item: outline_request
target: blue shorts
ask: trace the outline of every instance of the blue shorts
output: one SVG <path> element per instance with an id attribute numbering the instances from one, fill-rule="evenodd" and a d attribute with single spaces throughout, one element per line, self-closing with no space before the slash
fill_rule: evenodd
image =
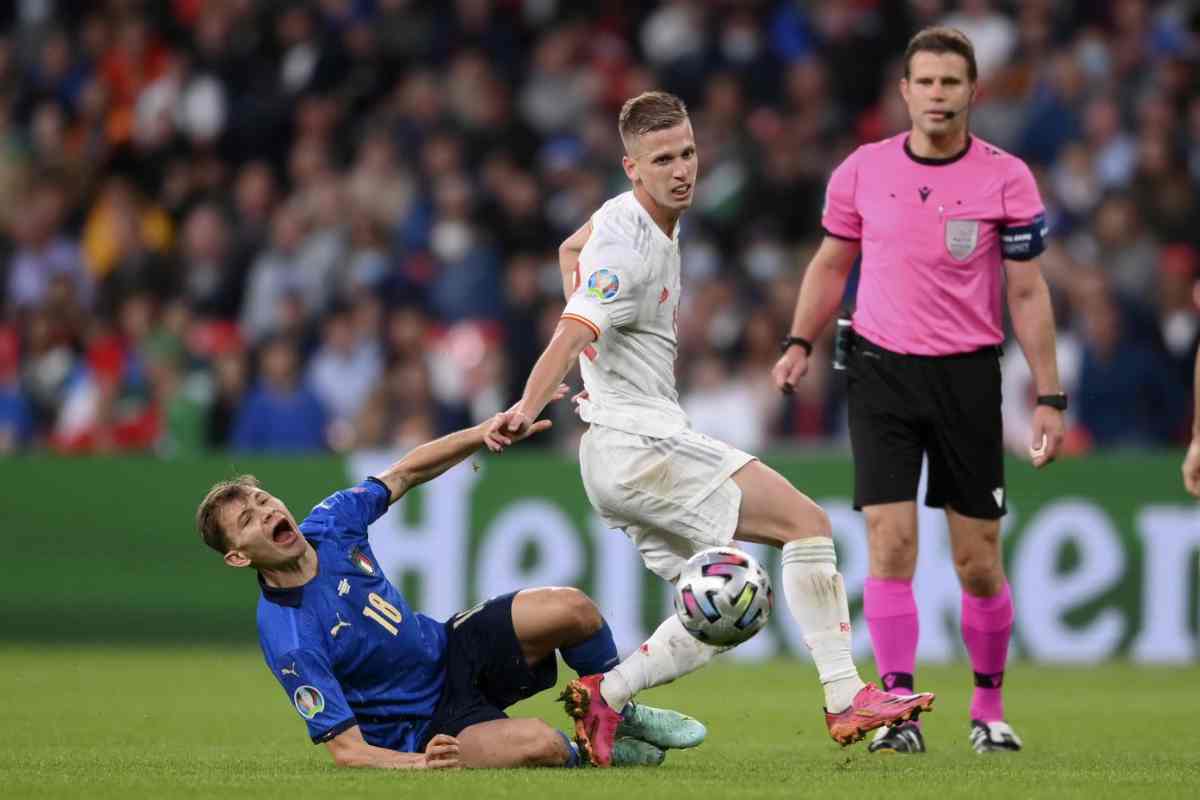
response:
<path id="1" fill-rule="evenodd" d="M 508 718 L 503 709 L 555 685 L 557 681 L 557 661 L 553 654 L 532 666 L 527 664 L 512 622 L 514 592 L 494 598 L 457 614 L 445 623 L 447 638 L 445 685 L 421 745 L 421 751 L 431 738 L 439 733 L 456 736 L 469 726 L 483 722 Z"/>

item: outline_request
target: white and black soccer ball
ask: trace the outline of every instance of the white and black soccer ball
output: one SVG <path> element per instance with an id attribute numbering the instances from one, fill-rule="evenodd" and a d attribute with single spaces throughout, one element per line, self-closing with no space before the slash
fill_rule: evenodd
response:
<path id="1" fill-rule="evenodd" d="M 720 547 L 705 550 L 689 558 L 676 583 L 674 602 L 677 615 L 687 630 L 700 641 L 719 647 L 731 647 L 748 640 L 766 624 L 773 606 L 773 592 L 768 574 L 752 556 L 736 548 Z"/>

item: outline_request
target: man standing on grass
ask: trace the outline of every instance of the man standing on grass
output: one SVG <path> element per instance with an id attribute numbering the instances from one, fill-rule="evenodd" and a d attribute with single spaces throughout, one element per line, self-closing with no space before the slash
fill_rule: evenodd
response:
<path id="1" fill-rule="evenodd" d="M 197 525 L 205 543 L 221 554 L 227 566 L 255 569 L 262 593 L 257 613 L 264 659 L 316 743 L 325 743 L 338 765 L 410 769 L 461 767 L 579 766 L 585 762 L 574 742 L 540 719 L 509 719 L 503 709 L 556 684 L 556 650 L 579 675 L 601 674 L 619 661 L 610 629 L 593 602 L 579 590 L 568 588 L 527 589 L 485 601 L 441 623 L 414 611 L 382 571 L 368 544 L 367 528 L 411 488 L 434 478 L 482 447 L 485 423 L 420 446 L 377 476 L 325 498 L 299 525 L 285 505 L 249 475 L 214 485 L 197 509 Z M 614 747 L 613 765 L 658 765 L 666 747 L 694 746 L 705 739 L 704 725 L 675 712 L 636 705 L 623 722 Z M 503 440 L 510 445 L 550 426 L 545 420 Z"/>
<path id="2" fill-rule="evenodd" d="M 850 269 L 861 252 L 861 272 L 848 367 L 849 424 L 855 468 L 855 507 L 865 513 L 869 542 L 869 569 L 863 608 L 885 689 L 912 692 L 919 624 L 912 586 L 917 556 L 917 491 L 923 456 L 929 460 L 926 506 L 945 508 L 955 568 L 962 586 L 962 633 L 975 678 L 969 739 L 976 752 L 1017 751 L 1022 743 L 1005 719 L 1002 689 L 1014 608 L 1002 561 L 999 520 L 1006 512 L 998 346 L 1003 342 L 1003 299 L 1039 391 L 1030 452 L 1035 468 L 1053 461 L 1062 441 L 1066 403 L 1057 372 L 1053 312 L 1037 258 L 1044 248 L 1044 208 L 1029 168 L 1019 159 L 968 134 L 968 117 L 977 86 L 974 48 L 961 32 L 946 27 L 919 31 L 907 47 L 900 89 L 912 121 L 911 131 L 860 147 L 833 171 L 822 220 L 826 235 L 804 276 L 792 325 L 773 375 L 779 389 L 789 393 L 807 371 L 812 342 L 840 306 Z M 869 747 L 872 751 L 924 752 L 920 725 L 907 722 L 881 730 Z"/>

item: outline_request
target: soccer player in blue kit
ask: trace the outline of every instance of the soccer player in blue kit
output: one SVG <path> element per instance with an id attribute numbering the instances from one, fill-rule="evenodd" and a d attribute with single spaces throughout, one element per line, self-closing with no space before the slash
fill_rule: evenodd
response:
<path id="1" fill-rule="evenodd" d="M 251 475 L 215 484 L 197 509 L 197 524 L 204 542 L 218 551 L 229 566 L 255 568 L 261 590 L 257 618 L 263 657 L 307 726 L 312 742 L 326 744 L 337 765 L 394 768 L 576 766 L 588 763 L 576 744 L 541 719 L 509 719 L 503 709 L 556 684 L 556 649 L 580 676 L 605 672 L 619 661 L 611 632 L 593 601 L 573 587 L 527 589 L 485 601 L 442 623 L 415 612 L 383 573 L 368 544 L 367 528 L 411 488 L 432 479 L 480 449 L 488 422 L 420 446 L 381 473 L 321 501 L 299 525 L 283 502 L 263 489 Z M 668 747 L 694 747 L 706 736 L 703 724 L 676 712 L 632 704 L 627 709 L 613 765 L 658 765 Z M 550 426 L 543 420 L 510 441 L 516 442 Z"/>

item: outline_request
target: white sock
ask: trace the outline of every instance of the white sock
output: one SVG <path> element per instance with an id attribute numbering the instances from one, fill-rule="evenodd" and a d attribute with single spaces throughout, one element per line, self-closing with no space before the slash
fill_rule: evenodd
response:
<path id="1" fill-rule="evenodd" d="M 605 675 L 600 686 L 601 694 L 611 709 L 621 711 L 639 691 L 670 682 L 701 667 L 722 649 L 701 642 L 689 634 L 675 615 L 670 615 L 656 630 L 645 643 Z"/>
<path id="2" fill-rule="evenodd" d="M 842 577 L 837 571 L 834 544 L 829 537 L 812 537 L 788 542 L 782 549 L 782 569 L 783 589 L 789 609 L 799 626 L 816 665 L 825 694 L 826 710 L 836 713 L 846 709 L 854 696 L 865 684 L 860 678 L 852 658 L 849 610 Z"/>

